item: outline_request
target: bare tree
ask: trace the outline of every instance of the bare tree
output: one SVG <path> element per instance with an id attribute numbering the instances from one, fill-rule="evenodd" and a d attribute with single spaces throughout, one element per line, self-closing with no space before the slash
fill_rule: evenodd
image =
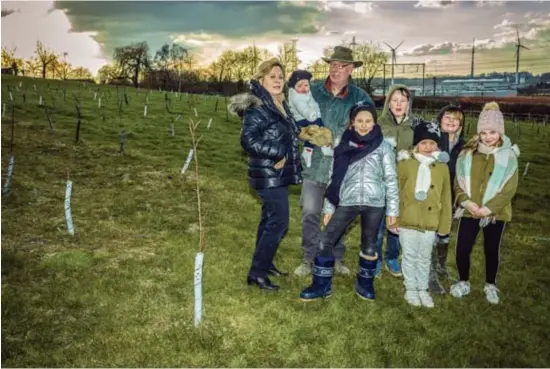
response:
<path id="1" fill-rule="evenodd" d="M 15 53 L 17 49 L 16 45 L 10 49 L 6 47 L 2 47 L 1 50 L 1 64 L 2 68 L 10 68 L 15 60 Z"/>
<path id="2" fill-rule="evenodd" d="M 120 77 L 130 79 L 135 87 L 138 87 L 140 74 L 144 69 L 148 70 L 151 69 L 151 63 L 149 55 L 149 48 L 147 42 L 142 42 L 122 47 L 116 48 L 114 58 L 116 62 Z"/>
<path id="3" fill-rule="evenodd" d="M 373 90 L 372 82 L 377 73 L 382 69 L 384 65 L 388 60 L 388 56 L 380 50 L 379 46 L 371 42 L 357 43 L 354 50 L 354 58 L 363 61 L 363 66 L 357 69 L 357 73 L 359 80 L 359 84 L 367 93 L 372 94 Z"/>
<path id="4" fill-rule="evenodd" d="M 53 51 L 48 49 L 43 45 L 41 41 L 37 41 L 35 53 L 40 61 L 42 70 L 42 78 L 46 79 L 46 75 L 48 66 L 56 61 L 58 57 Z"/>

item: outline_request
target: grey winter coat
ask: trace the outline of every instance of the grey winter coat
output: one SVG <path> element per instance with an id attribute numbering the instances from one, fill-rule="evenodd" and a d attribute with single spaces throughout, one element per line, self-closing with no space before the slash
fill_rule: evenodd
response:
<path id="1" fill-rule="evenodd" d="M 399 205 L 398 182 L 394 149 L 390 143 L 384 140 L 377 149 L 365 157 L 351 164 L 348 169 L 343 180 L 340 192 L 340 201 L 339 206 L 359 206 L 386 207 L 386 216 L 399 216 Z M 336 207 L 326 198 L 323 213 L 333 213 Z"/>

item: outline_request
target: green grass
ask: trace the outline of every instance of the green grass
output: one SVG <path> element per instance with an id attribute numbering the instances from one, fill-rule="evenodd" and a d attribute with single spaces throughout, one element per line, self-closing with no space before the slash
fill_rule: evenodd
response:
<path id="1" fill-rule="evenodd" d="M 354 277 L 335 277 L 333 296 L 326 301 L 305 303 L 298 300 L 299 291 L 309 283 L 309 278 L 279 278 L 282 290 L 270 295 L 245 285 L 260 209 L 259 202 L 246 183 L 246 161 L 239 144 L 240 123 L 234 116 L 226 123 L 225 102 L 219 97 L 219 111 L 214 112 L 217 97 L 172 97 L 172 110 L 183 111 L 185 116 L 176 122 L 176 137 L 168 133 L 172 116 L 165 112 L 163 95 L 155 90 L 150 98 L 149 117 L 143 118 L 144 91 L 127 90 L 131 100 L 119 118 L 115 88 L 100 86 L 100 94 L 111 89 L 111 98 L 100 111 L 88 86 L 49 81 L 50 87 L 61 86 L 55 95 L 54 132 L 50 131 L 32 84 L 51 106 L 52 100 L 46 81 L 3 77 L 2 102 L 10 106 L 7 90 L 23 82 L 22 91 L 15 91 L 15 165 L 9 194 L 2 197 L 2 366 L 13 367 L 253 367 L 550 367 L 548 308 L 550 304 L 549 246 L 550 192 L 548 184 L 550 127 L 522 125 L 520 171 L 530 162 L 530 170 L 514 202 L 514 218 L 505 232 L 498 280 L 503 304 L 490 306 L 483 295 L 484 270 L 481 243 L 474 248 L 471 295 L 462 301 L 448 296 L 435 297 L 435 310 L 412 308 L 404 302 L 402 281 L 385 273 L 376 283 L 378 297 L 374 304 L 358 299 L 353 292 Z M 204 313 L 200 328 L 193 327 L 193 266 L 199 239 L 194 173 L 180 174 L 191 144 L 187 123 L 194 115 L 192 106 L 198 109 L 202 139 L 198 152 L 205 224 Z M 275 261 L 281 269 L 292 271 L 301 259 L 299 187 L 292 187 L 290 230 L 281 244 Z M 73 183 L 72 212 L 76 233 L 73 237 L 66 230 L 63 202 L 68 170 Z M 2 119 L 2 185 L 6 176 L 12 114 Z M 359 248 L 359 226 L 350 231 L 346 263 L 355 270 Z M 83 118 L 79 144 L 74 143 L 76 120 L 72 92 L 81 97 Z M 118 154 L 120 130 L 128 131 L 125 154 Z M 516 130 L 508 124 L 509 134 L 516 143 Z M 210 130 L 205 127 L 210 116 L 214 119 Z M 67 103 L 63 101 L 63 87 L 68 91 Z M 22 92 L 26 90 L 27 104 L 22 102 Z M 449 266 L 455 257 L 451 250 Z"/>

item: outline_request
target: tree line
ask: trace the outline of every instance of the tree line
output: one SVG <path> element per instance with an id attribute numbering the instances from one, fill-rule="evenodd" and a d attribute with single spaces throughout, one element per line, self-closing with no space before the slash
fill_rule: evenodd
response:
<path id="1" fill-rule="evenodd" d="M 25 76 L 67 80 L 70 79 L 91 80 L 93 77 L 92 73 L 86 68 L 79 66 L 74 66 L 66 60 L 67 53 L 59 54 L 44 46 L 42 42 L 37 41 L 36 48 L 32 57 L 28 59 L 19 58 L 15 56 L 17 50 L 16 46 L 10 48 L 2 47 L 1 52 L 1 60 L 2 70 L 11 73 Z"/>
<path id="2" fill-rule="evenodd" d="M 141 86 L 147 88 L 190 92 L 190 86 L 202 85 L 204 89 L 219 93 L 228 84 L 244 87 L 244 82 L 250 79 L 261 61 L 274 57 L 279 58 L 287 73 L 287 78 L 300 64 L 296 41 L 286 42 L 279 46 L 276 53 L 254 45 L 249 46 L 242 50 L 225 50 L 218 58 L 207 65 L 200 65 L 196 54 L 176 43 L 165 44 L 152 54 L 146 41 L 115 48 L 111 65 L 105 65 L 99 69 L 97 79 L 99 83 Z M 66 54 L 61 56 L 48 49 L 38 40 L 34 58 L 23 60 L 14 56 L 16 49 L 2 48 L 2 68 L 10 68 L 14 63 L 20 70 L 24 70 L 24 75 L 46 78 L 68 79 L 73 78 L 92 78 L 91 72 L 81 67 L 75 68 L 65 60 Z M 355 59 L 363 61 L 363 66 L 355 70 L 353 77 L 358 85 L 370 93 L 373 89 L 372 83 L 375 76 L 388 60 L 387 55 L 381 51 L 379 45 L 369 42 L 353 42 L 346 45 L 354 50 Z M 328 72 L 328 66 L 321 58 L 306 67 L 316 79 L 326 78 Z M 329 56 L 332 52 L 333 47 L 329 46 L 323 50 L 323 56 Z"/>

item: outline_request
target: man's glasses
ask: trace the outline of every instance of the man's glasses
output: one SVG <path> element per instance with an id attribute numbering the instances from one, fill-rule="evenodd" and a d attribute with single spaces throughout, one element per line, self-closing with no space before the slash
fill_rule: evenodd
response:
<path id="1" fill-rule="evenodd" d="M 345 68 L 351 65 L 351 63 L 344 64 L 340 63 L 331 63 L 330 66 L 331 69 L 335 69 L 340 70 Z"/>

